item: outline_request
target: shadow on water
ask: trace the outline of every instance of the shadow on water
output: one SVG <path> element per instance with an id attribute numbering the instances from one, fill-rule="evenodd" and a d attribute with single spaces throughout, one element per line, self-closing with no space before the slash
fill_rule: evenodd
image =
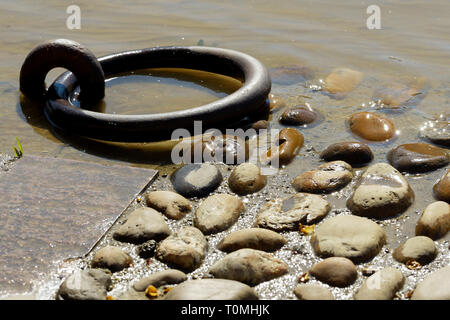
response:
<path id="1" fill-rule="evenodd" d="M 16 109 L 20 117 L 33 127 L 34 131 L 48 139 L 56 138 L 65 145 L 89 154 L 103 158 L 141 164 L 166 165 L 171 163 L 170 158 L 171 150 L 176 142 L 170 139 L 171 132 L 165 132 L 160 135 L 149 137 L 149 141 L 144 143 L 123 143 L 104 141 L 78 136 L 51 126 L 44 115 L 42 103 L 37 103 L 20 94 Z M 144 81 L 157 82 L 151 77 L 166 78 L 168 84 L 175 80 L 186 82 L 188 86 L 199 85 L 208 90 L 224 95 L 230 94 L 239 88 L 241 84 L 237 80 L 212 74 L 205 76 L 206 72 L 184 72 L 178 69 L 148 69 L 139 70 L 129 73 L 116 75 L 115 77 L 121 76 L 125 80 L 127 75 L 141 75 L 150 76 Z M 227 128 L 247 128 L 254 122 L 260 119 L 267 119 L 269 115 L 268 110 L 268 104 L 264 104 L 257 115 L 241 119 Z M 82 107 L 97 112 L 106 112 L 107 104 L 104 100 L 91 108 Z M 74 99 L 74 105 L 78 104 Z"/>

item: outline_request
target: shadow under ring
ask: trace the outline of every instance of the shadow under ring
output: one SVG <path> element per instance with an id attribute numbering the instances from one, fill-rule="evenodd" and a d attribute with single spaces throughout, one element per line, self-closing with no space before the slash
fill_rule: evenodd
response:
<path id="1" fill-rule="evenodd" d="M 267 69 L 256 59 L 246 54 L 232 50 L 218 48 L 191 46 L 193 47 L 157 47 L 111 54 L 98 59 L 106 77 L 116 74 L 146 68 L 180 68 L 198 70 L 225 75 L 239 80 L 244 83 L 241 88 L 229 95 L 211 103 L 189 109 L 179 111 L 137 115 L 127 115 L 100 113 L 89 110 L 82 104 L 82 108 L 76 107 L 70 102 L 70 98 L 77 85 L 77 80 L 72 72 L 65 72 L 56 79 L 49 89 L 49 97 L 45 104 L 44 111 L 46 117 L 53 126 L 68 133 L 95 139 L 120 142 L 143 142 L 150 141 L 152 135 L 163 135 L 179 128 L 184 128 L 192 132 L 194 125 L 194 121 L 202 121 L 202 128 L 221 127 L 249 115 L 254 115 L 265 104 L 271 88 L 271 81 Z"/>

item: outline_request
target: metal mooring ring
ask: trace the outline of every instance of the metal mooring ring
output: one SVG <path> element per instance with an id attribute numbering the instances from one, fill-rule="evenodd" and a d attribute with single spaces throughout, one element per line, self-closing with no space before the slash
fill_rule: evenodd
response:
<path id="1" fill-rule="evenodd" d="M 45 85 L 45 77 L 50 70 L 56 67 L 63 67 L 73 72 L 80 86 L 80 100 L 88 104 L 95 104 L 104 98 L 105 88 L 105 77 L 101 66 L 94 54 L 85 47 L 78 43 L 70 40 L 62 39 L 47 41 L 33 49 L 27 56 L 20 70 L 20 89 L 24 95 L 33 100 L 38 101 L 44 101 L 47 97 Z"/>
<path id="2" fill-rule="evenodd" d="M 157 47 L 111 54 L 98 59 L 106 77 L 119 73 L 146 68 L 181 68 L 198 70 L 221 74 L 241 80 L 243 84 L 241 88 L 226 97 L 205 105 L 180 111 L 139 115 L 129 115 L 107 114 L 86 110 L 86 100 L 82 100 L 82 108 L 76 107 L 70 102 L 70 98 L 78 83 L 77 71 L 74 63 L 67 69 L 75 71 L 64 73 L 58 77 L 49 89 L 48 99 L 45 104 L 44 111 L 47 118 L 52 125 L 64 131 L 85 137 L 103 140 L 122 142 L 141 142 L 150 141 L 152 136 L 167 133 L 179 128 L 192 129 L 194 121 L 202 121 L 203 128 L 215 126 L 222 127 L 227 124 L 255 113 L 265 104 L 271 88 L 271 81 L 267 69 L 256 59 L 246 54 L 232 50 L 208 47 L 191 46 L 193 47 Z M 80 86 L 80 95 L 89 88 Z M 32 91 L 22 91 L 26 95 Z M 71 54 L 69 49 L 65 54 Z"/>

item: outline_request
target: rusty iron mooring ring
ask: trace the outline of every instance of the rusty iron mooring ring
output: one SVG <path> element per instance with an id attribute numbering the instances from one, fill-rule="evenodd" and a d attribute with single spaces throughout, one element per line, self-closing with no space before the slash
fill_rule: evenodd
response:
<path id="1" fill-rule="evenodd" d="M 242 87 L 226 97 L 205 105 L 180 111 L 139 115 L 122 115 L 102 113 L 86 110 L 86 104 L 92 104 L 95 99 L 89 99 L 90 95 L 81 96 L 83 90 L 89 90 L 88 86 L 83 82 L 86 78 L 77 79 L 76 65 L 73 72 L 66 72 L 59 76 L 51 86 L 44 109 L 45 115 L 52 125 L 67 132 L 90 138 L 112 141 L 125 142 L 142 142 L 151 140 L 151 135 L 168 133 L 178 128 L 192 129 L 194 121 L 202 121 L 203 128 L 214 126 L 222 127 L 244 117 L 255 113 L 265 104 L 271 88 L 271 81 L 267 69 L 256 59 L 246 54 L 232 50 L 217 48 L 197 46 L 189 47 L 159 47 L 136 50 L 112 54 L 98 59 L 105 76 L 111 76 L 119 73 L 148 68 L 181 68 L 205 71 L 232 77 L 242 81 Z M 70 98 L 78 84 L 80 84 L 80 96 L 83 108 L 76 107 L 70 102 Z M 104 97 L 99 93 L 97 103 Z M 98 72 L 93 68 L 92 73 Z M 102 83 L 104 89 L 104 79 Z"/>

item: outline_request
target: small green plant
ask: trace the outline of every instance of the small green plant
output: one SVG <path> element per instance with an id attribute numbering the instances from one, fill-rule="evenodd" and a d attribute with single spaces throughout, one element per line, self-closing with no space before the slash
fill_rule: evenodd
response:
<path id="1" fill-rule="evenodd" d="M 18 138 L 16 136 L 16 138 L 18 149 L 14 146 L 14 148 L 13 146 L 14 152 L 17 158 L 21 158 L 23 155 L 23 149 L 21 144 Z"/>

